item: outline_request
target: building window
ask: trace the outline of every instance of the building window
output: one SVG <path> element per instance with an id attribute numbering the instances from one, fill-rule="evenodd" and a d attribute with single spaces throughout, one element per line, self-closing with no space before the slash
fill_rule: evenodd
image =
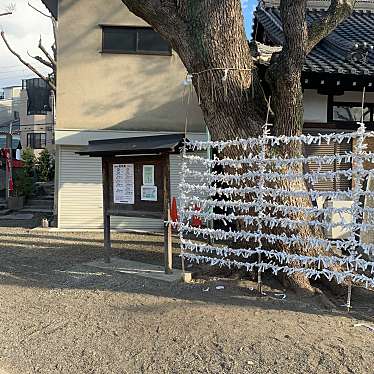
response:
<path id="1" fill-rule="evenodd" d="M 332 102 L 330 105 L 329 116 L 328 121 L 338 123 L 349 123 L 354 124 L 362 121 L 362 107 L 360 103 L 346 102 Z M 365 104 L 364 108 L 363 119 L 365 123 L 373 123 L 374 121 L 373 117 L 374 109 L 374 104 Z"/>
<path id="2" fill-rule="evenodd" d="M 27 135 L 27 147 L 29 147 L 33 149 L 42 149 L 46 147 L 46 134 L 44 133 L 30 133 L 28 134 Z"/>
<path id="3" fill-rule="evenodd" d="M 47 115 L 51 111 L 50 98 L 50 89 L 47 83 L 43 79 L 39 78 L 23 80 L 23 88 L 25 88 L 27 92 L 27 115 Z"/>
<path id="4" fill-rule="evenodd" d="M 107 53 L 141 54 L 171 55 L 171 49 L 170 44 L 163 39 L 158 33 L 151 28 L 147 27 L 134 27 L 112 26 L 102 26 L 102 52 Z"/>
<path id="5" fill-rule="evenodd" d="M 362 120 L 362 106 L 356 106 L 344 104 L 333 105 L 333 121 L 358 122 Z M 364 122 L 372 122 L 372 111 L 370 107 L 366 106 L 364 108 Z"/>

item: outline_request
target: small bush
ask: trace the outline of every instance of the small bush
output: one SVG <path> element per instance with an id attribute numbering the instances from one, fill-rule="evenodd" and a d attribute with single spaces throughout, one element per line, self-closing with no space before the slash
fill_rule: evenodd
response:
<path id="1" fill-rule="evenodd" d="M 32 149 L 30 148 L 25 148 L 23 151 L 22 155 L 22 159 L 24 163 L 24 166 L 25 174 L 30 177 L 34 177 L 35 176 L 36 166 L 36 158 Z"/>
<path id="2" fill-rule="evenodd" d="M 43 182 L 47 182 L 53 180 L 54 174 L 54 160 L 50 153 L 47 149 L 44 149 L 40 154 L 37 160 L 36 168 L 37 170 L 38 179 Z"/>
<path id="3" fill-rule="evenodd" d="M 26 169 L 14 169 L 13 176 L 13 196 L 20 197 L 18 196 L 23 196 L 27 198 L 31 196 L 33 191 L 33 180 L 31 176 L 27 175 Z"/>

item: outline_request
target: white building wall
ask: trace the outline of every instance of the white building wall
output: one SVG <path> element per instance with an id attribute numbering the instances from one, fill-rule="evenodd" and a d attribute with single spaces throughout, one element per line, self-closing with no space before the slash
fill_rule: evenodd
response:
<path id="1" fill-rule="evenodd" d="M 13 119 L 12 110 L 13 99 L 1 99 L 0 102 L 0 125 L 9 121 Z"/>
<path id="2" fill-rule="evenodd" d="M 10 99 L 21 96 L 20 95 L 21 87 L 19 86 L 16 86 L 12 87 L 8 87 L 4 88 L 4 99 Z"/>
<path id="3" fill-rule="evenodd" d="M 343 95 L 335 96 L 334 97 L 334 101 L 337 102 L 354 102 L 361 103 L 363 94 L 362 92 L 345 91 Z M 374 103 L 374 92 L 367 92 L 365 95 L 365 102 L 368 103 Z"/>
<path id="4" fill-rule="evenodd" d="M 328 95 L 321 95 L 317 93 L 317 90 L 306 89 L 304 92 L 304 121 L 314 123 L 328 123 L 327 115 Z M 336 102 L 352 102 L 361 103 L 362 99 L 362 92 L 345 91 L 343 95 L 337 95 L 332 99 Z M 374 92 L 369 92 L 365 94 L 365 102 L 370 103 L 374 103 Z"/>
<path id="5" fill-rule="evenodd" d="M 7 122 L 11 121 L 15 119 L 14 112 L 20 112 L 21 103 L 20 92 L 20 87 L 10 87 L 8 88 L 4 88 L 4 98 L 0 100 L 0 125 Z"/>
<path id="6" fill-rule="evenodd" d="M 316 90 L 305 89 L 304 92 L 304 122 L 323 123 L 327 123 L 327 105 L 328 99 L 327 95 L 319 95 Z"/>

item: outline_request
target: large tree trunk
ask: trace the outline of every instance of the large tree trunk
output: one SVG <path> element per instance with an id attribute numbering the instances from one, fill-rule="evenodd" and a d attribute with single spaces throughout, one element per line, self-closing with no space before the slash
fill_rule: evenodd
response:
<path id="1" fill-rule="evenodd" d="M 243 24 L 241 0 L 122 0 L 132 12 L 144 19 L 168 40 L 183 62 L 188 72 L 193 73 L 193 84 L 200 99 L 201 107 L 207 126 L 213 139 L 221 140 L 261 135 L 265 118 L 266 108 L 263 91 L 253 62 Z M 348 15 L 354 0 L 332 0 L 331 6 L 324 19 L 317 21 L 309 28 L 306 22 L 306 0 L 281 0 L 281 10 L 285 39 L 282 52 L 273 57 L 266 79 L 271 91 L 272 107 L 274 114 L 274 134 L 279 135 L 300 135 L 303 127 L 303 101 L 301 81 L 301 74 L 305 56 L 321 38 L 325 36 L 342 20 Z M 303 178 L 292 182 L 282 181 L 277 182 L 277 188 L 302 190 L 306 188 Z M 301 145 L 296 143 L 278 149 L 279 154 L 298 155 L 302 152 Z M 308 199 L 298 199 L 284 198 L 282 203 L 309 207 L 311 203 Z M 304 237 L 321 234 L 304 225 L 296 233 Z M 303 277 L 298 276 L 293 279 L 294 284 L 311 289 L 309 282 Z M 230 69 L 227 74 L 227 82 L 222 82 L 226 69 Z M 306 219 L 300 214 L 289 218 L 296 219 Z M 294 170 L 302 173 L 302 164 Z M 287 251 L 296 251 L 296 248 L 281 248 Z M 313 256 L 323 249 L 315 249 Z M 305 255 L 311 252 L 304 249 Z"/>
<path id="2" fill-rule="evenodd" d="M 266 78 L 272 93 L 272 108 L 274 112 L 274 135 L 285 135 L 290 136 L 302 134 L 303 126 L 303 98 L 301 80 L 302 69 L 306 54 L 307 29 L 306 18 L 306 0 L 295 0 L 291 2 L 282 2 L 280 10 L 283 22 L 283 27 L 285 34 L 285 42 L 281 53 L 273 56 L 271 65 L 267 72 Z M 302 145 L 299 141 L 290 144 L 277 147 L 271 151 L 278 157 L 287 154 L 291 157 L 302 156 Z M 307 187 L 303 179 L 296 179 L 292 181 L 282 180 L 275 187 L 287 190 L 307 191 Z M 300 254 L 311 255 L 324 254 L 322 248 L 315 250 L 308 248 L 279 245 L 279 249 L 288 252 L 296 252 Z M 286 205 L 312 207 L 310 199 L 283 197 L 279 203 Z M 294 234 L 306 238 L 322 236 L 322 232 L 307 226 L 301 226 Z M 296 274 L 291 277 L 291 284 L 311 291 L 312 289 L 308 280 L 300 274 Z M 288 219 L 304 221 L 310 218 L 301 213 L 296 214 L 287 214 Z M 292 171 L 299 174 L 303 174 L 303 164 L 294 167 Z"/>

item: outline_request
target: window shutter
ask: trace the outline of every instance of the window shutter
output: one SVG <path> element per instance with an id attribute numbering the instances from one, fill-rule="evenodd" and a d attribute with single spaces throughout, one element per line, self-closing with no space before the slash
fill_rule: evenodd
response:
<path id="1" fill-rule="evenodd" d="M 347 190 L 351 188 L 351 180 L 346 177 L 342 176 L 341 176 L 336 179 L 335 184 L 336 182 L 335 190 L 339 190 L 342 191 Z M 340 144 L 336 143 L 335 144 L 335 154 L 343 155 L 352 151 L 352 142 L 347 143 L 346 141 Z M 342 163 L 336 163 L 336 170 L 349 170 L 351 167 L 351 162 L 346 162 Z"/>
<path id="2" fill-rule="evenodd" d="M 330 156 L 334 155 L 334 144 L 324 144 L 318 145 L 314 144 L 312 145 L 305 145 L 304 150 L 305 157 L 318 156 L 324 156 L 322 155 Z M 328 191 L 334 189 L 334 182 L 330 180 L 320 180 L 312 185 L 313 189 L 321 191 Z M 314 162 L 308 162 L 309 173 L 313 173 L 317 172 L 319 168 L 318 163 Z M 334 164 L 332 163 L 330 164 L 323 164 L 320 170 L 322 172 L 330 172 L 334 170 Z"/>
<path id="3" fill-rule="evenodd" d="M 315 144 L 304 146 L 304 153 L 305 157 L 316 156 L 332 156 L 336 154 L 342 155 L 351 151 L 352 148 L 351 143 L 345 143 L 339 144 L 335 142 L 328 144 L 324 141 L 321 145 Z M 351 181 L 347 178 L 343 176 L 339 176 L 333 180 L 327 180 L 321 179 L 317 182 L 313 184 L 313 189 L 320 191 L 345 190 L 349 189 L 351 186 Z M 320 171 L 323 172 L 332 172 L 340 170 L 347 170 L 351 168 L 351 163 L 339 163 L 335 162 L 322 164 Z M 317 162 L 309 162 L 308 164 L 309 172 L 313 173 L 318 171 L 319 167 Z"/>

